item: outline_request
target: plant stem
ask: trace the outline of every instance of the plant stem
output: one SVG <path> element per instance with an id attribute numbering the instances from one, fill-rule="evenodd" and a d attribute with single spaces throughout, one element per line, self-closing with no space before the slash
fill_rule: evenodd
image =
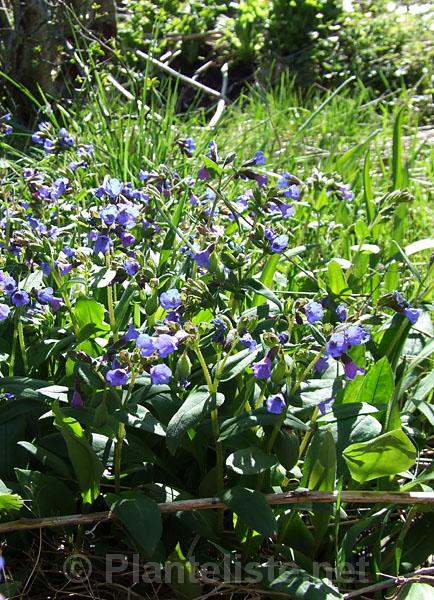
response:
<path id="1" fill-rule="evenodd" d="M 111 285 L 107 285 L 107 300 L 109 316 L 110 324 L 113 336 L 113 341 L 114 343 L 118 341 L 118 333 L 115 316 L 114 308 L 113 293 L 113 289 Z M 109 270 L 111 266 L 110 251 L 107 251 L 106 256 L 106 265 Z"/>
<path id="2" fill-rule="evenodd" d="M 120 492 L 121 466 L 123 441 L 125 436 L 125 424 L 120 420 L 118 427 L 114 457 L 115 490 L 116 495 Z M 137 377 L 137 373 L 133 372 L 131 378 L 128 389 L 125 399 L 122 403 L 122 408 L 126 407 L 131 396 Z"/>
<path id="3" fill-rule="evenodd" d="M 24 335 L 23 326 L 21 319 L 18 316 L 17 325 L 19 342 L 25 374 L 28 375 L 29 368 L 26 351 Z"/>
<path id="4" fill-rule="evenodd" d="M 217 492 L 224 490 L 224 455 L 222 443 L 218 441 L 219 435 L 219 425 L 218 418 L 217 397 L 218 379 L 217 375 L 213 382 L 205 360 L 198 344 L 196 344 L 194 350 L 197 356 L 203 371 L 211 399 L 215 404 L 215 408 L 211 412 L 211 418 L 213 433 L 215 441 L 217 481 Z M 218 513 L 218 530 L 222 533 L 224 522 L 224 511 L 220 510 Z"/>

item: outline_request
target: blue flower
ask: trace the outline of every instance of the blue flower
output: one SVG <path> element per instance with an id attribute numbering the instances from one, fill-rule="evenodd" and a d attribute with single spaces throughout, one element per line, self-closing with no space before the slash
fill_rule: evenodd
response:
<path id="1" fill-rule="evenodd" d="M 8 305 L 0 303 L 0 321 L 4 321 L 8 317 L 10 312 L 10 308 Z"/>
<path id="2" fill-rule="evenodd" d="M 340 321 L 344 321 L 347 319 L 348 315 L 348 311 L 346 306 L 344 303 L 340 303 L 337 307 L 336 309 L 336 313 Z"/>
<path id="3" fill-rule="evenodd" d="M 319 373 L 321 374 L 326 371 L 329 366 L 328 360 L 327 356 L 321 356 L 316 362 L 314 366 L 314 371 Z"/>
<path id="4" fill-rule="evenodd" d="M 332 397 L 330 398 L 322 401 L 318 403 L 318 408 L 320 412 L 321 416 L 329 412 L 332 408 L 335 399 L 336 398 Z"/>
<path id="5" fill-rule="evenodd" d="M 104 225 L 111 226 L 115 222 L 116 218 L 118 215 L 118 210 L 116 206 L 114 205 L 109 205 L 99 210 L 99 215 L 104 223 L 106 224 Z"/>
<path id="6" fill-rule="evenodd" d="M 137 273 L 140 267 L 138 261 L 132 258 L 130 258 L 125 261 L 123 266 L 125 270 L 128 275 L 133 276 Z"/>
<path id="7" fill-rule="evenodd" d="M 225 334 L 227 330 L 227 325 L 225 321 L 220 317 L 216 317 L 209 322 L 214 326 L 215 332 L 213 335 L 213 341 L 220 343 L 223 343 L 225 338 Z"/>
<path id="8" fill-rule="evenodd" d="M 181 303 L 181 297 L 179 291 L 174 288 L 168 290 L 160 295 L 160 304 L 164 310 L 168 310 L 175 309 L 179 307 Z"/>
<path id="9" fill-rule="evenodd" d="M 282 193 L 287 197 L 294 200 L 299 200 L 300 196 L 300 190 L 298 186 L 294 184 L 287 189 Z"/>
<path id="10" fill-rule="evenodd" d="M 53 288 L 49 287 L 47 287 L 37 292 L 37 297 L 40 303 L 47 303 L 51 302 L 54 296 L 54 292 Z"/>
<path id="11" fill-rule="evenodd" d="M 30 303 L 30 299 L 28 293 L 23 290 L 18 290 L 13 293 L 11 297 L 11 301 L 15 306 L 19 307 L 27 305 Z"/>
<path id="12" fill-rule="evenodd" d="M 107 371 L 106 376 L 106 381 L 111 385 L 115 387 L 124 385 L 128 379 L 128 374 L 126 370 L 121 368 L 115 368 Z"/>
<path id="13" fill-rule="evenodd" d="M 349 348 L 349 344 L 347 339 L 343 332 L 337 332 L 332 334 L 327 343 L 326 347 L 326 351 L 328 355 L 334 358 L 338 358 L 342 356 Z"/>
<path id="14" fill-rule="evenodd" d="M 160 334 L 154 341 L 154 346 L 158 351 L 161 358 L 165 358 L 178 349 L 178 342 L 177 337 L 166 334 Z"/>
<path id="15" fill-rule="evenodd" d="M 264 231 L 264 237 L 269 241 L 273 241 L 277 236 L 277 235 L 273 228 L 269 227 L 266 227 Z"/>
<path id="16" fill-rule="evenodd" d="M 347 342 L 351 346 L 359 345 L 369 340 L 370 336 L 368 332 L 361 326 L 357 325 L 353 325 L 346 328 L 344 332 Z"/>
<path id="17" fill-rule="evenodd" d="M 11 295 L 17 288 L 17 284 L 14 278 L 10 277 L 11 276 L 6 276 L 3 281 L 3 288 L 5 292 L 7 295 Z"/>
<path id="18" fill-rule="evenodd" d="M 133 323 L 130 323 L 126 332 L 124 335 L 125 341 L 129 342 L 130 341 L 135 340 L 139 337 L 139 333 L 135 328 Z"/>
<path id="19" fill-rule="evenodd" d="M 282 394 L 278 394 L 268 398 L 266 401 L 266 407 L 268 412 L 270 413 L 279 415 L 285 410 L 286 404 Z"/>
<path id="20" fill-rule="evenodd" d="M 288 236 L 284 235 L 280 235 L 273 239 L 271 243 L 271 248 L 272 252 L 277 253 L 282 253 L 288 245 Z"/>
<path id="21" fill-rule="evenodd" d="M 160 364 L 153 366 L 150 370 L 150 375 L 152 384 L 157 385 L 161 385 L 169 383 L 170 379 L 172 375 L 172 372 L 170 368 L 164 364 Z"/>
<path id="22" fill-rule="evenodd" d="M 285 332 L 283 332 L 278 335 L 279 343 L 283 345 L 287 343 L 289 339 L 289 335 Z"/>
<path id="23" fill-rule="evenodd" d="M 364 374 L 366 370 L 362 368 L 357 366 L 358 365 L 347 356 L 343 356 L 342 359 L 343 364 L 346 377 L 351 380 L 355 378 L 357 374 Z"/>
<path id="24" fill-rule="evenodd" d="M 317 322 L 322 320 L 324 313 L 323 308 L 321 304 L 315 301 L 311 301 L 306 305 L 305 309 L 307 320 L 310 324 Z"/>
<path id="25" fill-rule="evenodd" d="M 136 346 L 141 349 L 142 356 L 150 356 L 154 353 L 155 349 L 154 338 L 146 334 L 140 334 L 136 339 Z"/>
<path id="26" fill-rule="evenodd" d="M 256 379 L 269 379 L 271 376 L 271 368 L 272 362 L 270 358 L 267 356 L 261 360 L 252 364 L 253 374 Z"/>
<path id="27" fill-rule="evenodd" d="M 79 391 L 75 390 L 72 397 L 71 403 L 71 407 L 74 408 L 83 408 L 84 404 L 83 400 Z"/>
<path id="28" fill-rule="evenodd" d="M 124 247 L 128 247 L 132 245 L 136 240 L 135 236 L 132 234 L 126 231 L 122 231 L 119 236 L 121 242 Z"/>
<path id="29" fill-rule="evenodd" d="M 193 258 L 196 262 L 198 266 L 204 268 L 209 269 L 210 267 L 210 256 L 211 252 L 208 248 L 204 250 L 193 254 Z"/>
<path id="30" fill-rule="evenodd" d="M 110 197 L 114 199 L 118 198 L 122 191 L 123 185 L 119 180 L 115 178 L 111 178 L 103 185 L 103 189 L 106 194 Z"/>
<path id="31" fill-rule="evenodd" d="M 96 238 L 94 246 L 93 251 L 96 254 L 100 253 L 104 254 L 109 251 L 112 245 L 110 238 L 107 234 L 101 234 Z"/>
<path id="32" fill-rule="evenodd" d="M 403 309 L 403 315 L 414 325 L 418 320 L 422 313 L 421 309 L 410 307 L 408 307 Z"/>
<path id="33" fill-rule="evenodd" d="M 265 165 L 266 163 L 266 159 L 264 154 L 263 151 L 256 151 L 254 155 L 253 160 L 254 160 L 256 165 Z"/>
<path id="34" fill-rule="evenodd" d="M 248 352 L 253 352 L 256 348 L 257 347 L 257 343 L 251 335 L 250 333 L 245 333 L 244 335 L 240 337 L 240 343 L 244 346 L 250 351 Z"/>

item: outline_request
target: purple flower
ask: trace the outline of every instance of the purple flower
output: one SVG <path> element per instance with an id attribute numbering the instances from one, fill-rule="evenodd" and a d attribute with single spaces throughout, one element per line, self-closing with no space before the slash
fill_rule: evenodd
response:
<path id="1" fill-rule="evenodd" d="M 347 378 L 351 380 L 355 378 L 357 374 L 363 374 L 365 373 L 365 369 L 358 367 L 356 363 L 355 363 L 347 356 L 343 356 L 342 359 L 344 367 L 345 374 Z"/>
<path id="2" fill-rule="evenodd" d="M 287 343 L 289 339 L 289 335 L 285 332 L 283 332 L 278 335 L 279 343 L 283 345 Z"/>
<path id="3" fill-rule="evenodd" d="M 249 351 L 249 352 L 253 352 L 256 348 L 257 347 L 257 343 L 251 335 L 250 333 L 247 333 L 240 337 L 240 341 L 242 345 L 246 347 Z"/>
<path id="4" fill-rule="evenodd" d="M 168 310 L 175 309 L 179 307 L 181 303 L 181 297 L 179 291 L 174 288 L 168 290 L 160 295 L 160 304 L 164 310 Z"/>
<path id="5" fill-rule="evenodd" d="M 332 408 L 335 399 L 336 398 L 332 397 L 330 398 L 322 401 L 318 403 L 318 408 L 321 414 L 322 415 L 323 415 L 329 412 Z"/>
<path id="6" fill-rule="evenodd" d="M 421 309 L 410 307 L 408 307 L 403 309 L 403 313 L 402 314 L 410 321 L 412 325 L 414 325 L 422 314 L 422 310 Z"/>
<path id="7" fill-rule="evenodd" d="M 337 185 L 338 190 L 340 193 L 343 199 L 350 201 L 353 199 L 353 193 L 349 186 L 346 184 L 341 183 Z"/>
<path id="8" fill-rule="evenodd" d="M 169 311 L 166 316 L 164 320 L 164 323 L 168 323 L 172 322 L 173 323 L 177 323 L 181 325 L 183 324 L 182 316 L 180 311 Z"/>
<path id="9" fill-rule="evenodd" d="M 340 321 L 344 321 L 347 319 L 348 315 L 348 311 L 346 306 L 344 303 L 340 303 L 337 307 L 336 309 L 336 313 Z"/>
<path id="10" fill-rule="evenodd" d="M 40 265 L 42 271 L 45 276 L 46 276 L 50 275 L 51 271 L 51 267 L 49 263 L 43 262 L 41 262 Z"/>
<path id="11" fill-rule="evenodd" d="M 270 227 L 266 227 L 264 231 L 264 238 L 271 242 L 277 237 L 277 235 L 274 230 L 274 229 Z"/>
<path id="12" fill-rule="evenodd" d="M 178 342 L 177 337 L 166 334 L 160 334 L 154 341 L 154 346 L 156 350 L 158 350 L 159 354 L 161 358 L 165 358 L 178 349 Z"/>
<path id="13" fill-rule="evenodd" d="M 135 328 L 133 323 L 130 323 L 126 332 L 124 335 L 125 340 L 128 342 L 134 340 L 135 340 L 139 337 L 139 333 Z"/>
<path id="14" fill-rule="evenodd" d="M 102 220 L 105 224 L 105 225 L 110 226 L 115 222 L 116 218 L 118 215 L 118 210 L 116 206 L 114 205 L 109 205 L 99 210 L 99 215 Z"/>
<path id="15" fill-rule="evenodd" d="M 75 250 L 71 248 L 68 246 L 64 246 L 63 251 L 64 255 L 69 258 L 73 257 L 75 254 Z"/>
<path id="16" fill-rule="evenodd" d="M 343 332 L 337 332 L 332 334 L 326 345 L 326 353 L 334 358 L 338 358 L 342 356 L 349 348 L 349 344 L 347 339 Z"/>
<path id="17" fill-rule="evenodd" d="M 135 236 L 132 234 L 126 231 L 122 231 L 119 237 L 121 242 L 124 247 L 128 247 L 132 245 L 136 240 Z"/>
<path id="18" fill-rule="evenodd" d="M 298 186 L 294 184 L 287 189 L 282 193 L 287 197 L 294 200 L 298 200 L 300 197 L 300 190 Z"/>
<path id="19" fill-rule="evenodd" d="M 289 204 L 281 203 L 280 202 L 279 208 L 282 215 L 282 218 L 285 220 L 293 216 L 295 212 L 294 206 Z"/>
<path id="20" fill-rule="evenodd" d="M 134 225 L 137 217 L 139 213 L 138 209 L 133 206 L 126 205 L 122 205 L 122 209 L 118 213 L 116 220 L 119 224 L 125 227 L 130 227 Z"/>
<path id="21" fill-rule="evenodd" d="M 17 288 L 17 284 L 13 277 L 8 276 L 4 278 L 3 283 L 3 288 L 5 292 L 7 295 L 11 295 Z"/>
<path id="22" fill-rule="evenodd" d="M 210 267 L 210 258 L 211 250 L 207 249 L 204 250 L 193 254 L 193 258 L 196 262 L 198 266 L 204 268 L 209 269 Z"/>
<path id="23" fill-rule="evenodd" d="M 271 376 L 271 368 L 272 362 L 270 358 L 267 356 L 261 360 L 252 364 L 253 374 L 256 379 L 269 379 Z"/>
<path id="24" fill-rule="evenodd" d="M 197 174 L 197 178 L 200 180 L 208 180 L 210 179 L 210 175 L 208 171 L 205 167 L 201 167 L 198 171 Z"/>
<path id="25" fill-rule="evenodd" d="M 266 401 L 266 408 L 269 413 L 278 414 L 278 415 L 282 413 L 286 407 L 286 403 L 281 393 L 268 398 Z"/>
<path id="26" fill-rule="evenodd" d="M 109 251 L 112 245 L 110 238 L 107 234 L 101 234 L 96 238 L 94 246 L 93 251 L 96 254 L 100 253 L 104 254 Z"/>
<path id="27" fill-rule="evenodd" d="M 133 276 L 137 273 L 140 267 L 138 261 L 132 258 L 130 258 L 125 261 L 123 266 L 125 270 L 128 275 Z"/>
<path id="28" fill-rule="evenodd" d="M 73 265 L 67 262 L 58 261 L 54 261 L 61 275 L 63 276 L 70 272 L 72 270 L 73 266 Z"/>
<path id="29" fill-rule="evenodd" d="M 107 181 L 103 187 L 104 190 L 107 195 L 113 199 L 118 198 L 122 191 L 123 185 L 119 180 L 115 178 L 112 178 Z"/>
<path id="30" fill-rule="evenodd" d="M 51 302 L 54 296 L 54 293 L 53 288 L 49 287 L 43 289 L 38 291 L 37 294 L 38 301 L 42 303 L 47 303 Z"/>
<path id="31" fill-rule="evenodd" d="M 0 303 L 0 321 L 4 321 L 8 317 L 10 312 L 10 308 L 8 305 Z"/>
<path id="32" fill-rule="evenodd" d="M 370 336 L 368 332 L 361 326 L 357 325 L 352 325 L 345 329 L 344 333 L 347 341 L 350 346 L 359 345 L 369 340 Z"/>
<path id="33" fill-rule="evenodd" d="M 17 290 L 12 294 L 11 298 L 11 302 L 17 307 L 25 306 L 26 305 L 30 303 L 30 299 L 28 293 L 23 290 Z"/>
<path id="34" fill-rule="evenodd" d="M 267 183 L 268 181 L 268 177 L 264 174 L 259 174 L 259 173 L 254 175 L 254 178 L 260 187 L 264 187 Z"/>
<path id="35" fill-rule="evenodd" d="M 321 304 L 315 301 L 311 301 L 306 305 L 305 309 L 307 320 L 310 324 L 317 322 L 322 320 L 324 313 L 323 308 Z"/>
<path id="36" fill-rule="evenodd" d="M 314 366 L 314 371 L 321 374 L 322 373 L 326 371 L 329 366 L 328 359 L 326 356 L 321 356 L 317 361 Z"/>
<path id="37" fill-rule="evenodd" d="M 79 391 L 75 390 L 72 397 L 71 403 L 71 407 L 74 408 L 83 408 L 84 404 L 83 400 Z"/>
<path id="38" fill-rule="evenodd" d="M 150 356 L 154 353 L 155 349 L 154 339 L 150 336 L 146 334 L 140 334 L 136 339 L 136 346 L 141 349 L 142 356 Z"/>
<path id="39" fill-rule="evenodd" d="M 160 364 L 153 366 L 150 370 L 150 375 L 152 384 L 157 385 L 161 385 L 169 383 L 170 379 L 172 375 L 172 372 L 170 368 L 164 364 Z"/>
<path id="40" fill-rule="evenodd" d="M 256 151 L 254 155 L 253 159 L 256 165 L 265 165 L 266 163 L 266 159 L 264 154 L 263 151 Z"/>
<path id="41" fill-rule="evenodd" d="M 128 374 L 126 370 L 121 368 L 110 369 L 106 374 L 106 381 L 111 385 L 115 387 L 124 385 L 128 379 Z"/>
<path id="42" fill-rule="evenodd" d="M 288 236 L 284 235 L 280 235 L 273 239 L 271 243 L 271 248 L 272 252 L 277 253 L 282 253 L 288 245 Z"/>

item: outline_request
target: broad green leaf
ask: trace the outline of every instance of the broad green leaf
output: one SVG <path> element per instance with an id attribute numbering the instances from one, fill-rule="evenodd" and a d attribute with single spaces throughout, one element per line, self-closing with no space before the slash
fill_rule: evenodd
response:
<path id="1" fill-rule="evenodd" d="M 343 600 L 344 596 L 326 579 L 320 579 L 301 569 L 294 568 L 284 572 L 271 582 L 269 586 L 272 591 L 281 592 L 288 595 L 288 598 L 296 600 Z"/>
<path id="2" fill-rule="evenodd" d="M 286 470 L 290 470 L 297 464 L 299 457 L 299 443 L 297 435 L 284 429 L 281 429 L 276 439 L 273 449 L 280 463 Z"/>
<path id="3" fill-rule="evenodd" d="M 8 493 L 0 492 L 0 512 L 5 512 L 16 511 L 20 510 L 23 505 L 23 499 L 17 494 Z"/>
<path id="4" fill-rule="evenodd" d="M 49 467 L 58 474 L 67 479 L 73 479 L 73 474 L 68 465 L 65 461 L 54 453 L 46 449 L 39 445 L 24 441 L 20 441 L 18 445 L 25 449 L 45 467 Z"/>
<path id="5" fill-rule="evenodd" d="M 394 391 L 394 376 L 386 355 L 377 362 L 372 365 L 365 376 L 356 396 L 353 401 L 356 402 L 361 402 L 374 405 L 379 404 L 383 404 L 387 405 L 391 399 Z"/>
<path id="6" fill-rule="evenodd" d="M 253 490 L 239 486 L 236 486 L 227 490 L 222 494 L 221 498 L 228 508 L 234 512 L 244 523 L 262 535 L 268 537 L 274 535 L 277 529 L 277 524 L 271 508 L 267 503 L 263 494 Z"/>
<path id="7" fill-rule="evenodd" d="M 415 449 L 412 443 L 406 435 L 401 430 L 397 429 L 386 433 L 366 442 L 352 444 L 344 450 L 343 455 L 353 478 L 361 483 L 382 477 L 395 475 L 408 469 L 414 464 L 417 454 Z"/>
<path id="8" fill-rule="evenodd" d="M 76 509 L 76 500 L 70 489 L 61 479 L 35 471 L 20 469 L 15 469 L 17 479 L 24 491 L 23 495 L 31 500 L 32 504 L 32 511 L 39 517 L 45 516 L 58 515 L 60 506 L 63 514 L 73 514 Z"/>
<path id="9" fill-rule="evenodd" d="M 226 439 L 229 439 L 251 428 L 259 426 L 265 427 L 274 425 L 279 416 L 268 412 L 263 407 L 253 412 L 246 412 L 234 417 L 224 420 L 220 428 L 220 433 L 219 440 L 222 441 Z M 302 431 L 307 431 L 308 426 L 295 416 L 287 414 L 285 421 L 285 425 L 290 428 Z"/>
<path id="10" fill-rule="evenodd" d="M 434 587 L 428 583 L 414 582 L 405 585 L 400 591 L 399 596 L 399 600 L 434 600 Z"/>
<path id="11" fill-rule="evenodd" d="M 303 479 L 301 485 L 311 490 L 334 490 L 336 472 L 336 451 L 335 444 L 332 433 L 327 430 L 318 430 L 315 434 L 308 448 L 303 468 Z"/>
<path id="12" fill-rule="evenodd" d="M 166 432 L 160 423 L 148 409 L 140 405 L 139 405 L 129 407 L 129 411 L 128 413 L 117 411 L 116 410 L 115 415 L 119 416 L 123 422 L 127 423 L 131 427 L 152 433 L 159 436 L 165 436 Z"/>
<path id="13" fill-rule="evenodd" d="M 86 437 L 82 428 L 78 421 L 71 417 L 65 416 L 58 407 L 53 405 L 52 409 L 55 416 L 54 424 L 61 432 L 67 446 L 69 456 L 77 478 L 84 503 L 91 503 L 99 496 L 99 484 L 104 469 L 102 464 L 95 453 Z"/>
<path id="14" fill-rule="evenodd" d="M 105 310 L 103 305 L 92 298 L 79 297 L 74 308 L 74 316 L 80 331 L 79 338 L 83 340 L 89 337 L 94 337 L 108 332 L 110 328 L 108 324 L 104 322 L 104 314 Z"/>
<path id="15" fill-rule="evenodd" d="M 200 387 L 189 395 L 182 405 L 171 419 L 167 427 L 166 434 L 166 445 L 173 455 L 187 430 L 198 425 L 214 409 L 223 404 L 225 399 L 223 394 L 218 393 L 213 397 L 210 396 L 208 389 L 204 387 Z"/>
<path id="16" fill-rule="evenodd" d="M 227 457 L 226 465 L 236 473 L 242 475 L 249 475 L 261 473 L 268 470 L 276 464 L 276 458 L 267 454 L 264 451 L 257 447 L 250 447 L 235 451 Z"/>
<path id="17" fill-rule="evenodd" d="M 152 557 L 161 538 L 162 532 L 162 522 L 160 510 L 156 501 L 150 498 L 140 491 L 130 491 L 119 495 L 111 494 L 107 494 L 106 499 L 111 511 L 117 516 L 133 540 L 141 551 L 143 551 L 148 558 Z"/>
<path id="18" fill-rule="evenodd" d="M 344 273 L 342 268 L 340 264 L 335 260 L 331 260 L 327 265 L 328 273 L 328 279 L 329 287 L 332 293 L 338 295 L 342 294 L 349 291 L 348 285 L 345 279 Z"/>

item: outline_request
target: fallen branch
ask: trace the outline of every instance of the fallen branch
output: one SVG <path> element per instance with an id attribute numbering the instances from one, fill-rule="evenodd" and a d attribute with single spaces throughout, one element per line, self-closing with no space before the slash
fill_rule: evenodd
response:
<path id="1" fill-rule="evenodd" d="M 418 570 L 401 576 L 391 577 L 388 579 L 354 591 L 348 593 L 344 595 L 344 600 L 348 600 L 369 594 L 375 593 L 393 586 L 401 586 L 415 582 L 424 582 L 432 584 L 433 582 L 433 577 L 429 577 L 429 575 L 434 573 L 434 567 L 429 567 L 427 568 L 423 568 Z"/>
<path id="2" fill-rule="evenodd" d="M 176 71 L 172 68 L 158 60 L 152 57 L 148 54 L 138 49 L 135 53 L 139 56 L 150 62 L 165 72 L 186 83 L 208 94 L 221 100 L 228 101 L 228 99 L 220 93 L 213 89 L 191 78 Z"/>
<path id="3" fill-rule="evenodd" d="M 218 102 L 216 111 L 209 123 L 207 128 L 212 129 L 216 126 L 222 115 L 226 105 L 226 100 L 222 99 Z M 228 63 L 224 63 L 221 68 L 222 78 L 221 95 L 224 99 L 226 96 L 228 85 Z"/>
<path id="4" fill-rule="evenodd" d="M 338 502 L 356 504 L 396 504 L 419 505 L 434 504 L 434 492 L 392 492 L 370 491 L 345 491 L 341 492 L 333 491 L 312 491 L 307 490 L 282 493 L 269 494 L 264 497 L 269 505 L 290 505 L 332 503 Z M 13 531 L 57 527 L 64 527 L 73 525 L 115 520 L 117 515 L 109 511 L 81 514 L 52 517 L 47 517 L 35 519 L 24 518 L 0 524 L 0 533 L 5 533 Z M 186 511 L 226 508 L 225 504 L 216 497 L 160 503 L 159 506 L 161 513 L 170 513 Z"/>

